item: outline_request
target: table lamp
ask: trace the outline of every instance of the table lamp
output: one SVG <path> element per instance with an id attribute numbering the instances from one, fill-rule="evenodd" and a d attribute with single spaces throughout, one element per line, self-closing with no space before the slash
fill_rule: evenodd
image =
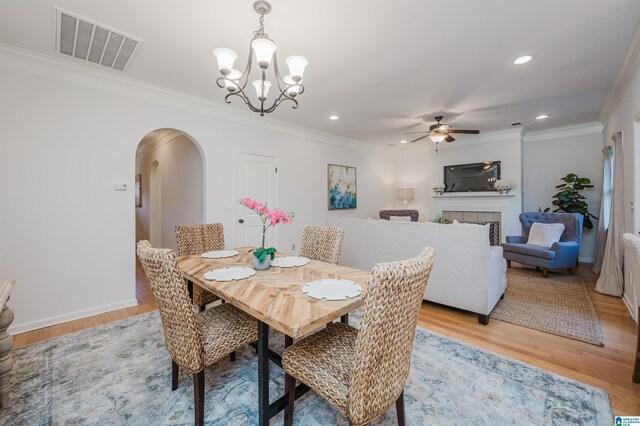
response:
<path id="1" fill-rule="evenodd" d="M 397 189 L 397 198 L 398 200 L 402 200 L 403 207 L 406 209 L 408 205 L 408 202 L 414 199 L 414 188 L 408 188 L 404 187 L 406 188 L 401 188 Z"/>

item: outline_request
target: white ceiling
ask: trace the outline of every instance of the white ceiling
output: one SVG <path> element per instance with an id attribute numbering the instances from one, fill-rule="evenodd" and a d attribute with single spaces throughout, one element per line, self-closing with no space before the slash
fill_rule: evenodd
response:
<path id="1" fill-rule="evenodd" d="M 301 54 L 310 60 L 305 75 L 305 92 L 300 98 L 300 109 L 292 110 L 285 103 L 272 115 L 276 118 L 374 144 L 399 143 L 405 131 L 426 129 L 436 113 L 443 113 L 446 122 L 484 132 L 509 128 L 509 122 L 523 120 L 527 132 L 597 120 L 640 17 L 639 0 L 323 0 L 272 0 L 273 12 L 265 18 L 265 30 L 277 44 L 280 61 L 292 54 Z M 216 87 L 217 68 L 211 51 L 218 46 L 233 48 L 241 56 L 237 68 L 245 65 L 248 45 L 259 16 L 252 10 L 252 0 L 120 0 L 116 1 L 78 0 L 0 0 L 0 42 L 54 56 L 54 5 L 145 40 L 125 74 L 130 78 L 222 102 L 225 91 Z M 535 55 L 534 62 L 521 66 L 510 65 L 513 59 L 524 54 Z M 246 108 L 237 97 L 228 108 Z M 551 117 L 537 122 L 534 116 L 545 112 Z M 330 114 L 340 115 L 340 121 L 327 120 Z M 105 73 L 123 74 L 105 69 Z"/>

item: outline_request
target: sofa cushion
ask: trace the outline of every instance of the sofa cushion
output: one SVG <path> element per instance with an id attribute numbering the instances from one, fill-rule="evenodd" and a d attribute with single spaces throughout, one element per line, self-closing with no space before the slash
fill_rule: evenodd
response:
<path id="1" fill-rule="evenodd" d="M 565 228 L 564 224 L 560 223 L 534 223 L 530 228 L 527 244 L 547 247 L 551 247 L 554 243 L 559 242 L 563 232 L 564 232 Z"/>
<path id="2" fill-rule="evenodd" d="M 546 247 L 535 245 L 529 244 L 507 243 L 503 243 L 502 245 L 504 252 L 513 252 L 525 255 L 547 259 L 555 259 L 556 255 L 556 252 Z"/>

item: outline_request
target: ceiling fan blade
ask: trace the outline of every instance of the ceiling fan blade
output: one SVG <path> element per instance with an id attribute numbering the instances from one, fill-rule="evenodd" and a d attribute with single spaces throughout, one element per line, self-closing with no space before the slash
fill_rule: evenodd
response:
<path id="1" fill-rule="evenodd" d="M 446 139 L 445 137 L 445 141 L 447 142 L 451 142 L 455 141 L 455 138 L 451 137 L 453 136 L 448 135 Z"/>
<path id="2" fill-rule="evenodd" d="M 480 133 L 479 130 L 456 130 L 452 129 L 448 131 L 448 133 L 452 133 L 469 134 L 478 134 Z"/>
<path id="3" fill-rule="evenodd" d="M 422 131 L 414 132 L 405 132 L 402 134 L 424 134 L 429 132 L 426 130 Z"/>
<path id="4" fill-rule="evenodd" d="M 425 135 L 423 136 L 418 138 L 411 141 L 409 142 L 412 143 L 413 143 L 422 139 L 426 138 L 429 135 Z"/>

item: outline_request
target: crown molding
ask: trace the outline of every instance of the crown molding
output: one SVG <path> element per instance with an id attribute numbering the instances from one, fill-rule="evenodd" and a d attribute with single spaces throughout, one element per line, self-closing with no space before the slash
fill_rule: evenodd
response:
<path id="1" fill-rule="evenodd" d="M 477 136 L 472 136 L 465 140 L 457 139 L 454 144 L 441 143 L 438 147 L 439 151 L 452 150 L 464 148 L 471 145 L 499 143 L 516 141 L 521 142 L 523 128 L 511 129 L 490 132 Z M 415 146 L 401 147 L 394 158 L 400 159 L 427 155 L 436 151 L 436 145 L 427 139 L 426 143 L 422 143 Z"/>
<path id="2" fill-rule="evenodd" d="M 615 80 L 599 116 L 599 121 L 605 125 L 607 124 L 611 116 L 621 100 L 633 77 L 637 70 L 640 63 L 640 25 L 637 26 L 630 43 L 625 57 L 619 69 Z"/>
<path id="3" fill-rule="evenodd" d="M 544 141 L 596 134 L 602 134 L 604 127 L 600 122 L 595 121 L 593 122 L 583 123 L 575 125 L 566 126 L 526 133 L 523 137 L 523 141 L 527 143 Z"/>
<path id="4" fill-rule="evenodd" d="M 319 143 L 374 153 L 388 157 L 394 156 L 387 148 L 301 126 L 272 117 L 264 118 L 250 112 L 233 108 L 222 102 L 215 101 L 164 88 L 112 73 L 107 70 L 98 70 L 56 57 L 45 55 L 0 42 L 0 68 L 45 79 L 60 81 L 78 87 L 87 88 L 161 106 L 254 128 L 284 134 Z"/>

